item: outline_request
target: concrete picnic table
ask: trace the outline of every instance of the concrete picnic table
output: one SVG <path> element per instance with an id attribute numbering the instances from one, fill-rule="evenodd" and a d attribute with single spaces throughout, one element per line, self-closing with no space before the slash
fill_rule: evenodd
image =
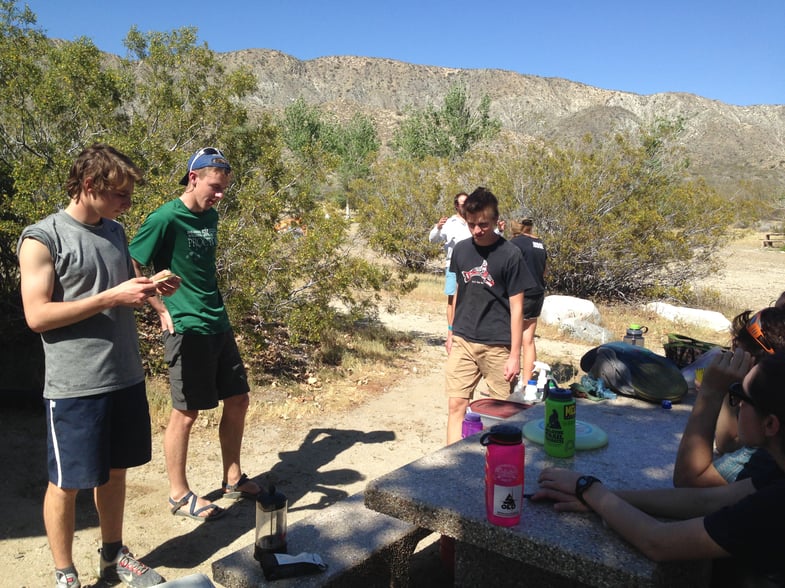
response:
<path id="1" fill-rule="evenodd" d="M 557 586 L 704 586 L 709 584 L 710 561 L 695 561 L 657 563 L 648 559 L 604 524 L 595 513 L 557 513 L 550 503 L 524 502 L 521 523 L 513 527 L 494 526 L 487 521 L 484 503 L 484 451 L 478 434 L 446 447 L 370 482 L 365 491 L 366 507 L 455 539 L 455 586 L 511 586 L 523 584 Z M 524 494 L 536 492 L 538 473 L 547 466 L 563 466 L 597 476 L 609 488 L 672 488 L 673 465 L 680 439 L 691 409 L 694 392 L 690 392 L 683 402 L 666 409 L 658 405 L 624 397 L 598 402 L 579 399 L 577 403 L 577 419 L 599 427 L 608 434 L 608 445 L 602 448 L 577 452 L 573 458 L 559 459 L 548 456 L 541 445 L 524 439 L 526 449 Z M 543 419 L 544 405 L 540 403 L 507 420 L 523 426 L 527 421 Z"/>

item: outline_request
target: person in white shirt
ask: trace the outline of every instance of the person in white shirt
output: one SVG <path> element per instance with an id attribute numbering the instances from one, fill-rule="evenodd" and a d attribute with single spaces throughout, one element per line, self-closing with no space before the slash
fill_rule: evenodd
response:
<path id="1" fill-rule="evenodd" d="M 456 213 L 449 217 L 441 217 L 431 230 L 429 236 L 429 242 L 434 243 L 443 242 L 446 256 L 445 267 L 445 286 L 444 291 L 447 296 L 447 324 L 452 325 L 452 300 L 457 287 L 456 276 L 449 271 L 453 248 L 457 243 L 472 236 L 463 215 L 463 207 L 468 195 L 462 191 L 454 196 L 454 206 Z"/>

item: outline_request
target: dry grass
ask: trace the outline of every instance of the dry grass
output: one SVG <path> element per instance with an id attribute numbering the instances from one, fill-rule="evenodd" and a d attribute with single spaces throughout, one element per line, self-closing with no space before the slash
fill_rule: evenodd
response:
<path id="1" fill-rule="evenodd" d="M 444 275 L 441 273 L 436 274 L 430 273 L 428 274 L 420 274 L 418 277 L 418 284 L 416 288 L 405 297 L 405 302 L 410 305 L 421 306 L 432 310 L 438 307 L 446 305 L 446 297 L 444 293 Z"/>

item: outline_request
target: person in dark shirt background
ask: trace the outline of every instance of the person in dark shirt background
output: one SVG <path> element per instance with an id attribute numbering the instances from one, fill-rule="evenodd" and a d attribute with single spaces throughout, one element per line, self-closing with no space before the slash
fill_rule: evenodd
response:
<path id="1" fill-rule="evenodd" d="M 533 220 L 527 217 L 518 222 L 512 222 L 513 237 L 510 242 L 520 248 L 529 271 L 530 277 L 526 282 L 524 290 L 524 315 L 522 343 L 523 357 L 521 367 L 521 381 L 525 383 L 531 380 L 535 362 L 537 358 L 535 336 L 538 318 L 542 309 L 545 293 L 545 276 L 547 260 L 547 251 L 542 240 L 533 234 Z"/>

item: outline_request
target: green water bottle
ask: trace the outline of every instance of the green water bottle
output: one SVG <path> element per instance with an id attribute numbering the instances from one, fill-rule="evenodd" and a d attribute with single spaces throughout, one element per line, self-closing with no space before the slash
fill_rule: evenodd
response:
<path id="1" fill-rule="evenodd" d="M 563 458 L 572 457 L 575 451 L 575 439 L 576 403 L 570 389 L 560 389 L 554 380 L 549 379 L 546 389 L 544 447 L 547 454 L 553 457 Z"/>

